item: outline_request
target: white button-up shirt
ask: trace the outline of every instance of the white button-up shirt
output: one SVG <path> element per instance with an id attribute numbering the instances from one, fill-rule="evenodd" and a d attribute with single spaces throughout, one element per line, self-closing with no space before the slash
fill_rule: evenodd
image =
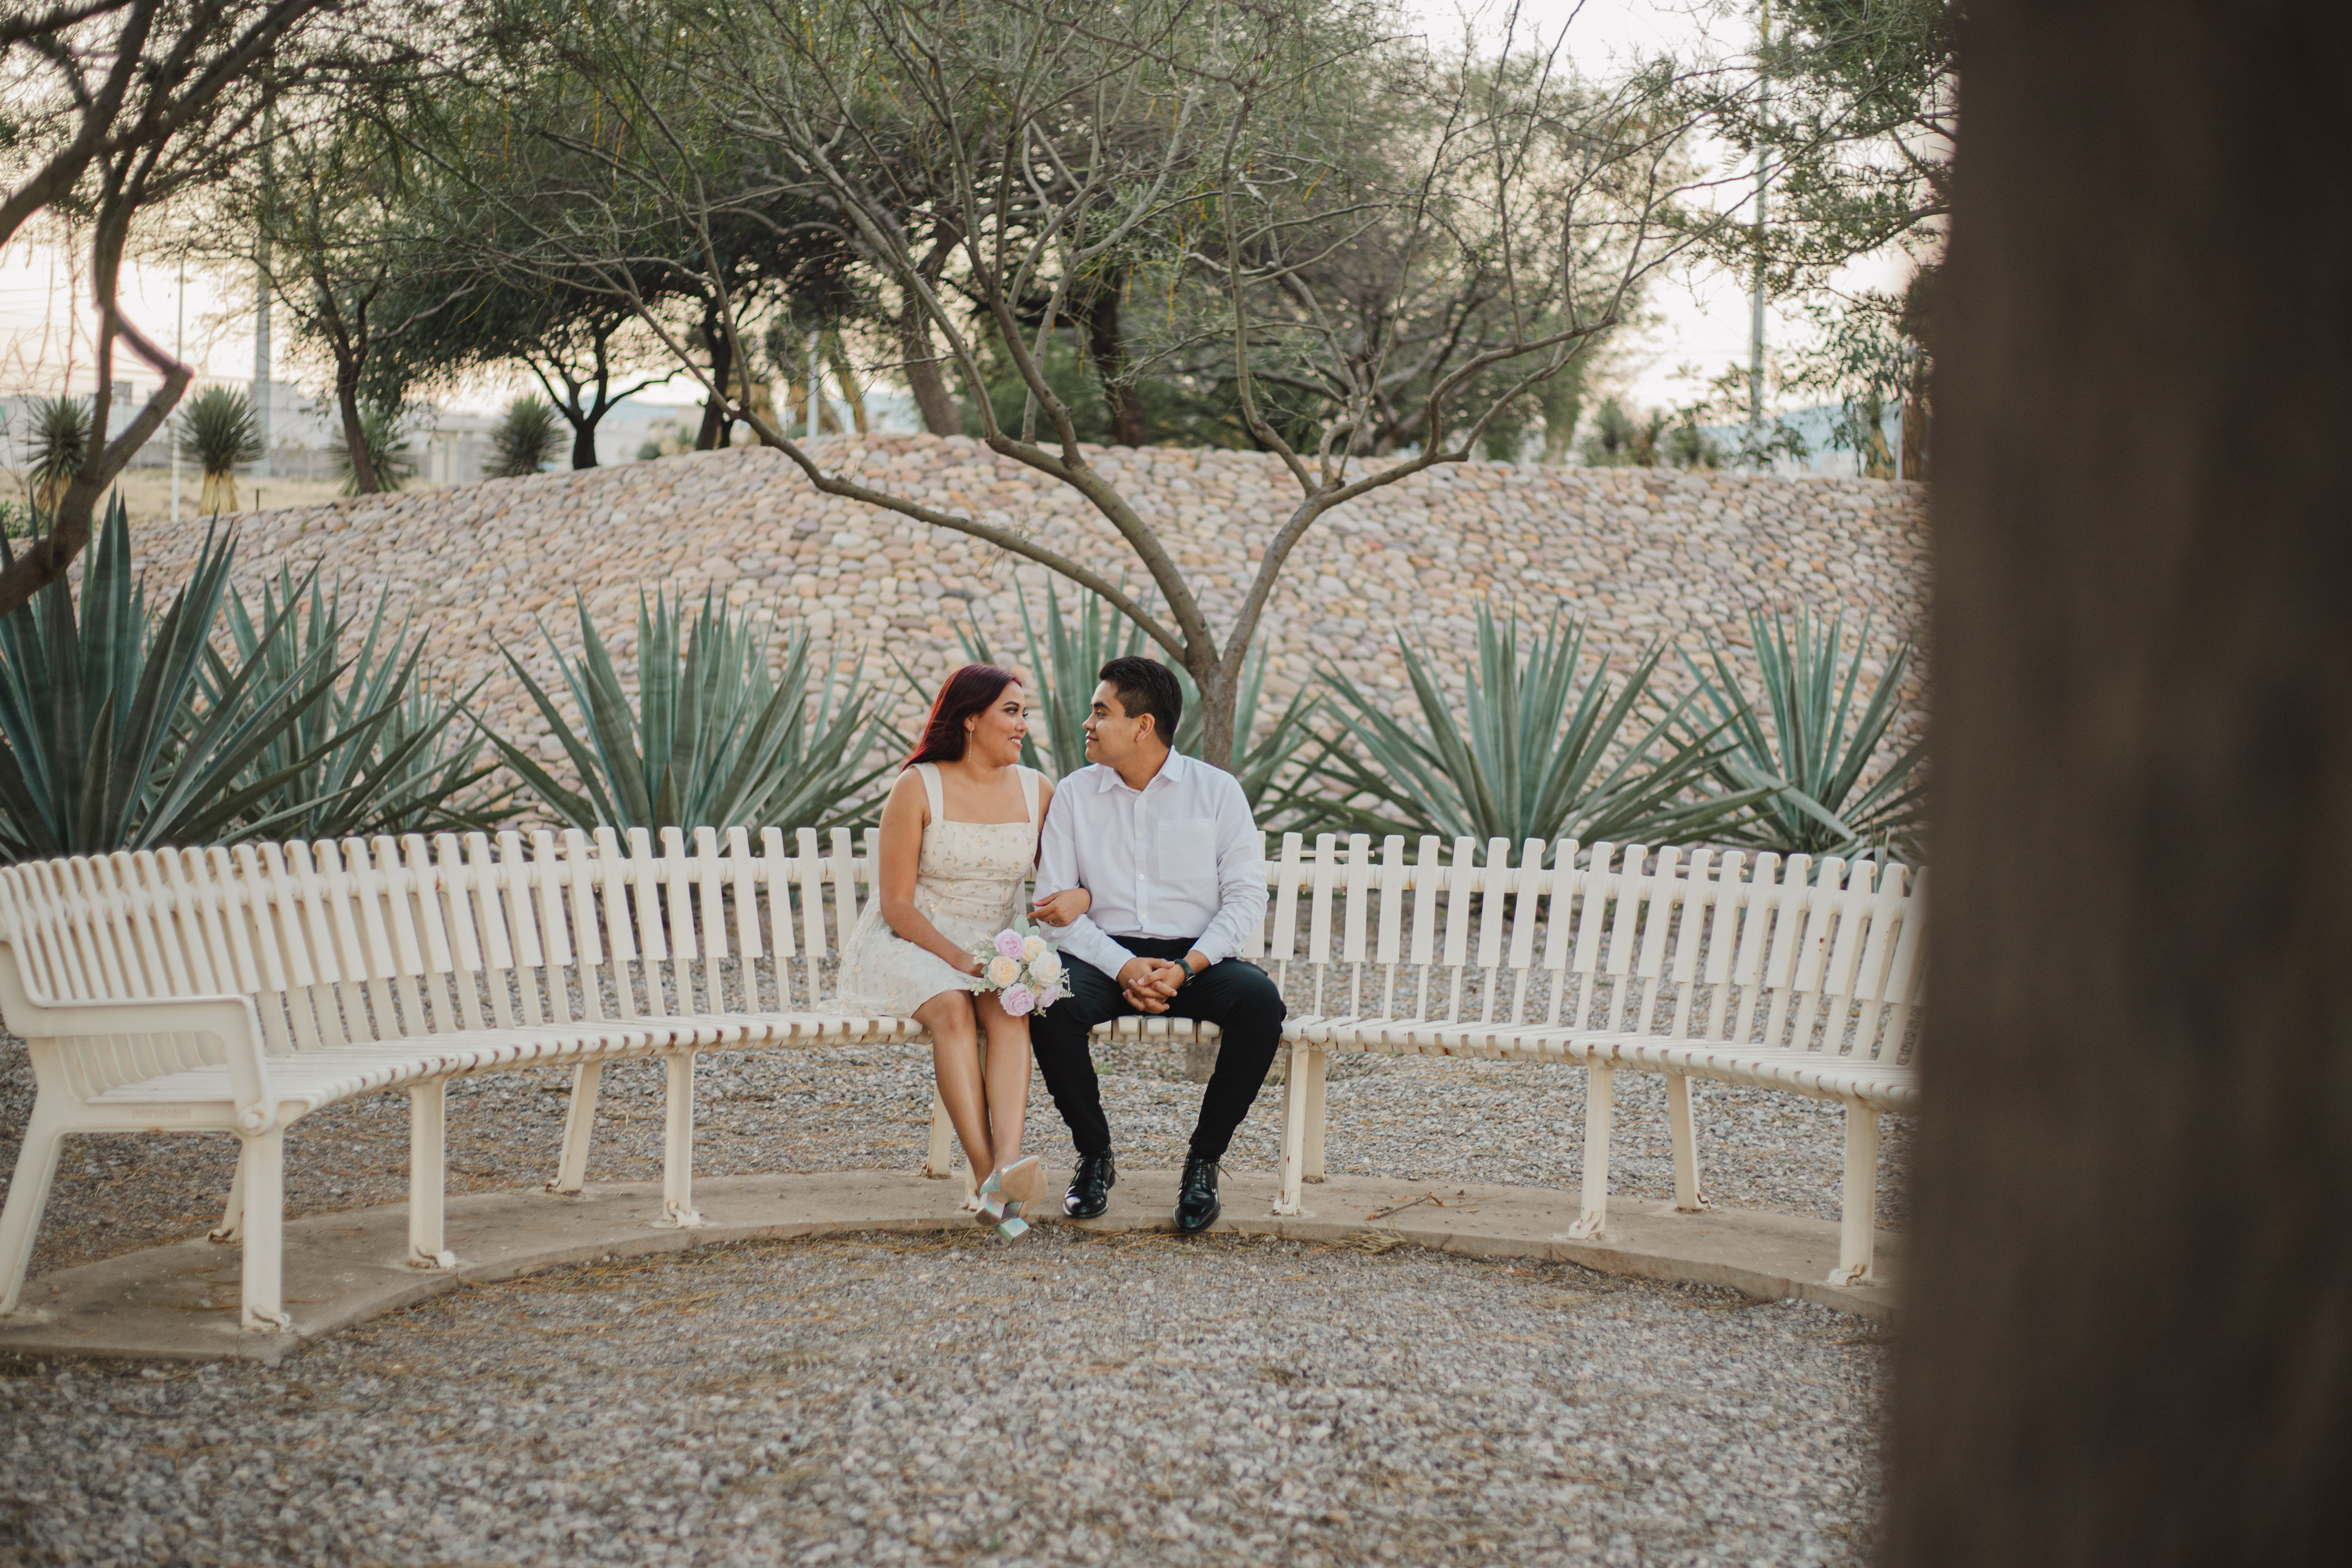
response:
<path id="1" fill-rule="evenodd" d="M 1090 893 L 1089 911 L 1051 937 L 1061 951 L 1111 976 L 1134 956 L 1119 937 L 1188 941 L 1213 963 L 1241 953 L 1249 932 L 1262 921 L 1267 898 L 1262 842 L 1241 784 L 1231 773 L 1173 752 L 1142 791 L 1135 791 L 1108 764 L 1091 764 L 1069 775 L 1057 787 L 1043 829 L 1035 890 L 1040 900 L 1076 886 Z"/>

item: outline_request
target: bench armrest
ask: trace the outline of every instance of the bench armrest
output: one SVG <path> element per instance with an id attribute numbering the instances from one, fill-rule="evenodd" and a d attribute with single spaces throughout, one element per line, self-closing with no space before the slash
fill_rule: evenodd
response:
<path id="1" fill-rule="evenodd" d="M 241 1131 L 257 1135 L 269 1131 L 276 1123 L 277 1107 L 268 1091 L 261 1026 L 251 997 L 240 994 L 97 1000 L 48 1000 L 35 997 L 26 985 L 13 952 L 0 955 L 0 1016 L 11 1031 L 27 1039 L 145 1036 L 175 1034 L 212 1036 L 221 1039 Z"/>

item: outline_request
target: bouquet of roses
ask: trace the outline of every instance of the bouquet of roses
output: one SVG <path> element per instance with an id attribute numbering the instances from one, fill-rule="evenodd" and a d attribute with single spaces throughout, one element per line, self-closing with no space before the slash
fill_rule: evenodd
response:
<path id="1" fill-rule="evenodd" d="M 1002 931 L 987 944 L 973 951 L 982 964 L 981 977 L 987 988 L 999 993 L 1000 1004 L 1008 1016 L 1018 1016 L 1046 1009 L 1062 996 L 1063 968 L 1056 950 L 1041 936 L 1024 927 Z"/>

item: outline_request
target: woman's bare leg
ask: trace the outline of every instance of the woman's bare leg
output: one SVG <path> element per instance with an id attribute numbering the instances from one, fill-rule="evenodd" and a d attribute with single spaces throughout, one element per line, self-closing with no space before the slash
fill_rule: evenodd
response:
<path id="1" fill-rule="evenodd" d="M 922 1024 L 932 1038 L 935 1078 L 940 1097 L 978 1182 L 996 1167 L 990 1126 L 988 1098 L 980 1062 L 979 1033 L 971 993 L 950 990 L 933 996 L 914 1011 L 913 1016 Z"/>
<path id="2" fill-rule="evenodd" d="M 986 1099 L 994 1155 L 999 1170 L 1020 1160 L 1032 1070 L 1032 1057 L 1028 1018 L 1006 1016 L 994 993 L 976 997 L 976 1009 L 981 1027 L 986 1031 L 988 1044 L 985 1075 Z"/>

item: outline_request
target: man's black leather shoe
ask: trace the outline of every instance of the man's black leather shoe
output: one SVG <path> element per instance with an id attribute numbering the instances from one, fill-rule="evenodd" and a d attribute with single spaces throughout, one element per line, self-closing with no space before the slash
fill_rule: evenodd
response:
<path id="1" fill-rule="evenodd" d="M 1188 1154 L 1174 1215 L 1176 1228 L 1183 1234 L 1196 1234 L 1208 1228 L 1221 1215 L 1222 1208 L 1217 1188 L 1220 1168 L 1217 1162 Z"/>
<path id="2" fill-rule="evenodd" d="M 1079 1155 L 1064 1204 L 1066 1214 L 1074 1218 L 1089 1219 L 1102 1215 L 1107 1211 L 1108 1194 L 1116 1182 L 1115 1162 L 1111 1153 L 1107 1152 L 1098 1155 Z"/>

